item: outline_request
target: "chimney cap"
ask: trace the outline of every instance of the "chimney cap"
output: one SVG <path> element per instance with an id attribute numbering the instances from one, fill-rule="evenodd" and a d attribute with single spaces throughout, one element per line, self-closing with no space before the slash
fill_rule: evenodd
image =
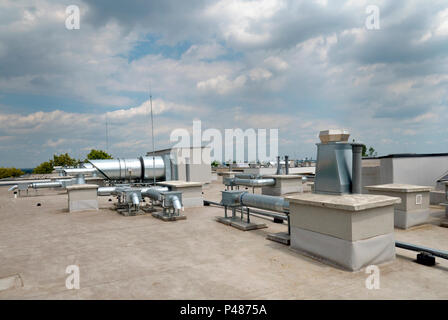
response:
<path id="1" fill-rule="evenodd" d="M 320 131 L 319 136 L 321 142 L 325 144 L 325 143 L 332 142 L 347 142 L 350 135 L 349 131 L 346 129 L 328 129 L 330 130 L 326 130 Z"/>

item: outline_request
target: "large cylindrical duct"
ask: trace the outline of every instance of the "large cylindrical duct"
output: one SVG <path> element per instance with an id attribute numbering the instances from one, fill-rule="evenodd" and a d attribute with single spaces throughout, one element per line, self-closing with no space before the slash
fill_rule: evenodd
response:
<path id="1" fill-rule="evenodd" d="M 362 192 L 362 152 L 363 144 L 356 143 L 352 143 L 352 188 L 351 192 L 354 194 L 361 194 Z"/>
<path id="2" fill-rule="evenodd" d="M 125 159 L 116 158 L 118 159 L 94 160 L 89 160 L 89 162 L 99 173 L 101 175 L 110 180 L 135 180 L 133 179 L 149 180 L 154 178 L 163 178 L 165 175 L 165 164 L 162 157 L 156 156 L 154 160 L 150 157 L 145 157 Z"/>
<path id="3" fill-rule="evenodd" d="M 251 207 L 279 212 L 289 212 L 289 201 L 288 201 L 281 197 L 263 195 L 253 194 L 246 192 L 241 195 L 240 200 L 241 205 Z"/>

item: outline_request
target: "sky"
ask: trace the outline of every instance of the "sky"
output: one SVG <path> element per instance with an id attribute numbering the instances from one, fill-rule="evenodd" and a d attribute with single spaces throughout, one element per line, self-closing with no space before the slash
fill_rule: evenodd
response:
<path id="1" fill-rule="evenodd" d="M 171 131 L 180 127 L 192 131 L 193 120 L 201 120 L 203 130 L 213 128 L 221 130 L 231 128 L 278 129 L 279 153 L 294 158 L 315 157 L 319 130 L 344 128 L 349 130 L 353 139 L 374 147 L 378 154 L 448 152 L 448 2 L 444 0 L 345 1 L 309 0 L 259 0 L 182 1 L 40 0 L 0 0 L 0 166 L 33 167 L 57 153 L 67 153 L 83 160 L 91 148 L 106 150 L 115 157 L 133 157 L 143 155 L 152 148 L 148 93 L 152 92 L 156 149 L 169 147 Z M 66 29 L 66 7 L 75 4 L 80 10 L 80 29 Z M 370 17 L 369 4 L 379 8 L 379 28 L 366 28 Z"/>

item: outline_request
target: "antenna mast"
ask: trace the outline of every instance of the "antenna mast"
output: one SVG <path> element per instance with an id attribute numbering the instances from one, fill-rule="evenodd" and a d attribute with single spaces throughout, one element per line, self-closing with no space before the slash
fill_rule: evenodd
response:
<path id="1" fill-rule="evenodd" d="M 108 123 L 107 112 L 106 115 L 106 150 L 107 154 L 109 152 L 108 150 L 109 146 L 108 135 Z"/>
<path id="2" fill-rule="evenodd" d="M 155 149 L 154 132 L 154 128 L 153 115 L 152 98 L 151 85 L 150 87 L 150 105 L 151 111 L 151 127 L 152 143 L 153 167 L 153 180 L 154 186 L 156 183 L 155 164 Z"/>

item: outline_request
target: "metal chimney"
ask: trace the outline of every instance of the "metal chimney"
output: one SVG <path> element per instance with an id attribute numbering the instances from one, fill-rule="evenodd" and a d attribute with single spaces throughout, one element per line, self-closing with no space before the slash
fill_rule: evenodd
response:
<path id="1" fill-rule="evenodd" d="M 289 156 L 287 155 L 285 155 L 285 174 L 288 175 L 289 173 Z"/>
<path id="2" fill-rule="evenodd" d="M 362 192 L 362 152 L 363 144 L 359 143 L 352 143 L 352 190 L 351 188 L 352 193 L 361 194 Z"/>
<path id="3" fill-rule="evenodd" d="M 281 167 L 280 160 L 280 156 L 277 156 L 277 169 L 276 174 L 279 175 L 281 174 Z"/>

